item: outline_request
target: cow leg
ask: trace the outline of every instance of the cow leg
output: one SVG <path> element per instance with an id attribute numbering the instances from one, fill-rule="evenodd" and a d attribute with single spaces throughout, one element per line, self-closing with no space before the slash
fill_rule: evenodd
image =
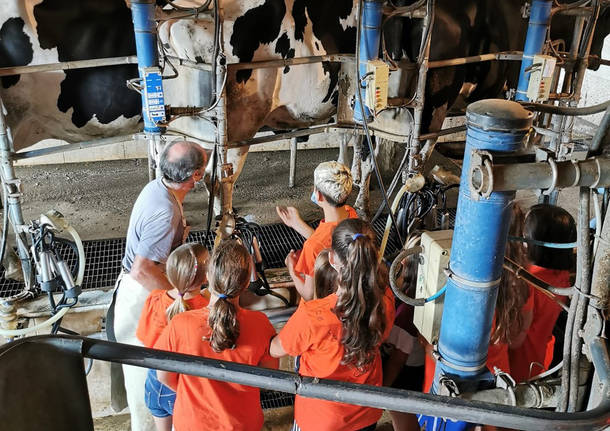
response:
<path id="1" fill-rule="evenodd" d="M 359 185 L 361 181 L 361 174 L 362 154 L 361 147 L 362 149 L 363 137 L 358 135 L 355 139 L 353 147 L 354 153 L 353 151 L 353 156 L 351 170 L 352 178 L 354 185 Z"/>
<path id="2" fill-rule="evenodd" d="M 354 207 L 360 217 L 364 220 L 370 220 L 370 181 L 374 168 L 372 157 L 367 146 L 365 147 L 364 139 L 360 139 L 360 157 L 365 156 L 364 160 L 361 161 L 359 190 Z M 380 146 L 376 145 L 374 149 L 375 157 L 378 155 Z"/>
<path id="3" fill-rule="evenodd" d="M 235 223 L 235 213 L 233 207 L 233 195 L 234 185 L 243 169 L 248 151 L 247 147 L 240 148 L 229 149 L 227 153 L 227 163 L 219 167 L 217 184 L 219 184 L 218 191 L 219 195 L 216 196 L 216 202 L 220 202 L 219 209 L 219 213 L 222 217 L 217 232 L 217 241 L 228 237 L 233 231 Z"/>
<path id="4" fill-rule="evenodd" d="M 358 195 L 355 202 L 354 207 L 359 217 L 364 220 L 369 221 L 370 219 L 370 191 L 369 193 L 371 175 L 373 171 L 373 164 L 370 155 L 366 160 L 361 162 L 361 178 Z"/>
<path id="5" fill-rule="evenodd" d="M 348 165 L 346 164 L 348 145 L 351 137 L 352 136 L 347 133 L 343 133 L 341 134 L 338 160 L 338 163 L 340 163 L 344 165 Z"/>

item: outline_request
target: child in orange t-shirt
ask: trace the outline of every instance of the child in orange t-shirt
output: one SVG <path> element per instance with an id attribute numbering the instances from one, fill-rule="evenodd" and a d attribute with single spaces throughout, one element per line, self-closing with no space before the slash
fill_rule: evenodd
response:
<path id="1" fill-rule="evenodd" d="M 169 256 L 166 263 L 166 271 L 168 280 L 174 288 L 168 291 L 161 289 L 157 289 L 152 291 L 146 301 L 141 314 L 136 335 L 145 347 L 153 347 L 161 333 L 174 316 L 189 309 L 197 309 L 205 307 L 210 300 L 202 295 L 201 288 L 206 278 L 207 263 L 209 256 L 207 249 L 201 244 L 189 243 L 176 248 Z M 148 373 L 145 385 L 145 402 L 153 417 L 158 430 L 171 430 L 172 424 L 173 405 L 176 397 L 175 392 L 157 380 L 156 370 L 150 369 Z"/>
<path id="2" fill-rule="evenodd" d="M 278 367 L 278 360 L 269 356 L 269 342 L 276 333 L 267 317 L 261 312 L 242 309 L 239 305 L 239 296 L 249 284 L 251 259 L 247 250 L 236 240 L 227 240 L 220 243 L 213 254 L 208 272 L 210 301 L 206 308 L 184 312 L 176 316 L 164 330 L 154 348 L 209 358 L 274 368 Z M 158 371 L 159 380 L 176 391 L 177 395 L 174 411 L 174 430 L 179 431 L 202 430 L 260 430 L 263 424 L 263 415 L 260 402 L 260 392 L 257 388 L 187 375 Z"/>
<path id="3" fill-rule="evenodd" d="M 558 304 L 539 290 L 532 287 L 531 289 L 534 300 L 534 318 L 523 344 L 520 348 L 510 351 L 511 369 L 513 376 L 518 383 L 547 370 L 552 359 L 555 341 L 552 333 L 561 310 Z M 525 218 L 524 235 L 526 239 L 557 243 L 568 243 L 575 242 L 577 237 L 575 220 L 564 208 L 546 204 L 539 204 L 530 208 Z M 570 272 L 574 266 L 574 254 L 573 249 L 561 249 L 546 247 L 534 244 L 527 244 L 527 259 L 529 263 L 527 270 L 538 278 L 555 287 L 570 287 Z M 559 296 L 559 300 L 565 301 L 565 297 Z M 563 342 L 560 336 L 559 343 Z M 562 355 L 560 348 L 558 354 Z"/>
<path id="4" fill-rule="evenodd" d="M 313 298 L 313 282 L 314 264 L 318 255 L 322 250 L 330 247 L 332 232 L 339 222 L 345 219 L 358 217 L 354 209 L 345 204 L 352 190 L 352 180 L 350 170 L 340 163 L 333 161 L 319 163 L 314 172 L 314 189 L 310 200 L 323 209 L 324 217 L 314 231 L 308 224 L 303 221 L 295 207 L 276 207 L 277 212 L 283 223 L 294 229 L 306 239 L 302 249 L 298 252 L 291 250 L 286 259 L 286 265 L 295 284 L 296 289 L 304 300 L 309 300 Z"/>
<path id="5" fill-rule="evenodd" d="M 339 281 L 337 291 L 325 297 L 301 303 L 295 313 L 271 343 L 271 356 L 300 356 L 299 373 L 303 376 L 315 377 L 381 386 L 382 382 L 382 370 L 379 346 L 388 337 L 394 317 L 394 297 L 379 276 L 378 267 L 378 251 L 375 244 L 375 236 L 369 225 L 358 219 L 350 219 L 340 222 L 332 234 L 332 250 L 329 256 L 329 263 L 338 271 Z M 350 431 L 374 428 L 383 411 L 377 409 L 297 396 L 295 400 L 295 423 L 293 429 L 321 431 Z"/>

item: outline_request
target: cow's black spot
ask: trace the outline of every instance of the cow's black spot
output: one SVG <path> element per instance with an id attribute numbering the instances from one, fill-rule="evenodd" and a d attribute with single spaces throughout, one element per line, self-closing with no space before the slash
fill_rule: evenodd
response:
<path id="1" fill-rule="evenodd" d="M 319 45 L 317 41 L 315 43 L 315 47 L 318 52 L 320 48 L 319 49 Z"/>
<path id="2" fill-rule="evenodd" d="M 202 56 L 197 55 L 196 57 L 195 55 L 195 59 L 197 63 L 204 63 L 204 60 Z"/>
<path id="3" fill-rule="evenodd" d="M 242 16 L 236 19 L 233 28 L 233 33 L 229 42 L 233 48 L 233 55 L 237 56 L 241 62 L 247 62 L 251 61 L 257 48 L 262 44 L 268 44 L 274 41 L 279 34 L 282 21 L 286 11 L 284 0 L 266 0 L 264 4 L 249 10 Z M 252 73 L 251 69 L 237 71 L 236 76 L 237 82 L 244 82 L 248 80 Z"/>
<path id="4" fill-rule="evenodd" d="M 136 51 L 131 14 L 124 0 L 45 0 L 34 7 L 40 46 L 45 49 L 57 48 L 59 61 L 66 61 L 134 55 Z M 61 82 L 61 92 L 56 106 L 64 113 L 73 107 L 72 122 L 78 127 L 82 127 L 95 116 L 102 123 L 106 124 L 122 116 L 129 118 L 141 113 L 141 97 L 134 91 L 128 89 L 125 84 L 126 80 L 138 77 L 137 65 L 122 65 L 66 71 L 66 78 Z"/>
<path id="5" fill-rule="evenodd" d="M 275 52 L 281 55 L 285 59 L 290 58 L 294 58 L 295 54 L 294 48 L 290 48 L 290 42 L 288 36 L 286 32 L 284 32 L 281 37 L 277 40 L 276 45 Z M 283 73 L 288 73 L 290 69 L 289 65 L 284 67 Z"/>
<path id="6" fill-rule="evenodd" d="M 23 32 L 24 23 L 23 19 L 17 17 L 7 19 L 2 25 L 0 29 L 0 67 L 10 67 L 27 65 L 33 60 L 33 51 L 29 36 Z M 15 84 L 21 79 L 19 75 L 1 77 L 2 87 L 7 88 Z"/>
<path id="7" fill-rule="evenodd" d="M 320 41 L 327 54 L 350 53 L 355 53 L 356 27 L 348 27 L 344 30 L 340 20 L 348 17 L 355 6 L 353 0 L 337 0 L 333 1 L 321 0 L 295 0 L 292 10 L 292 14 L 295 24 L 295 40 L 303 41 L 305 28 L 307 24 L 307 16 L 311 20 L 313 32 L 316 39 Z M 327 102 L 332 99 L 337 84 L 340 67 L 339 63 L 323 63 L 323 70 L 329 75 L 330 83 L 327 93 L 323 99 L 323 103 Z M 317 40 L 315 49 L 320 49 Z"/>

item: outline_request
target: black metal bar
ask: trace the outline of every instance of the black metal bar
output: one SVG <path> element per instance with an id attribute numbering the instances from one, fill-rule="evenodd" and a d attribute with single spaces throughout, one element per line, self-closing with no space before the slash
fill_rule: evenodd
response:
<path id="1" fill-rule="evenodd" d="M 19 343 L 46 343 L 71 352 L 78 351 L 83 357 L 191 375 L 295 394 L 307 397 L 411 413 L 418 413 L 452 418 L 465 421 L 526 430 L 596 430 L 610 424 L 610 399 L 604 398 L 601 404 L 591 411 L 573 413 L 557 413 L 543 410 L 519 408 L 477 401 L 471 401 L 404 390 L 298 376 L 294 373 L 193 356 L 167 352 L 83 337 L 46 335 L 22 339 L 13 343 L 13 348 Z"/>

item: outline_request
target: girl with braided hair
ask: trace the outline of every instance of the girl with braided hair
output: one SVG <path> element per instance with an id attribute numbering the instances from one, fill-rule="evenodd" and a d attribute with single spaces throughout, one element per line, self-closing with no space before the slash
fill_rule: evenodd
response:
<path id="1" fill-rule="evenodd" d="M 246 310 L 239 306 L 239 297 L 249 284 L 251 259 L 247 250 L 237 240 L 225 240 L 218 245 L 212 256 L 208 271 L 210 302 L 206 308 L 185 312 L 176 316 L 164 330 L 155 346 L 159 349 L 209 358 L 274 368 L 278 368 L 278 361 L 269 356 L 269 342 L 276 333 L 267 317 L 261 312 Z M 174 414 L 174 430 L 179 431 L 199 429 L 212 430 L 260 430 L 263 424 L 263 415 L 260 402 L 260 392 L 258 388 L 174 373 L 158 371 L 159 380 L 177 392 Z"/>

